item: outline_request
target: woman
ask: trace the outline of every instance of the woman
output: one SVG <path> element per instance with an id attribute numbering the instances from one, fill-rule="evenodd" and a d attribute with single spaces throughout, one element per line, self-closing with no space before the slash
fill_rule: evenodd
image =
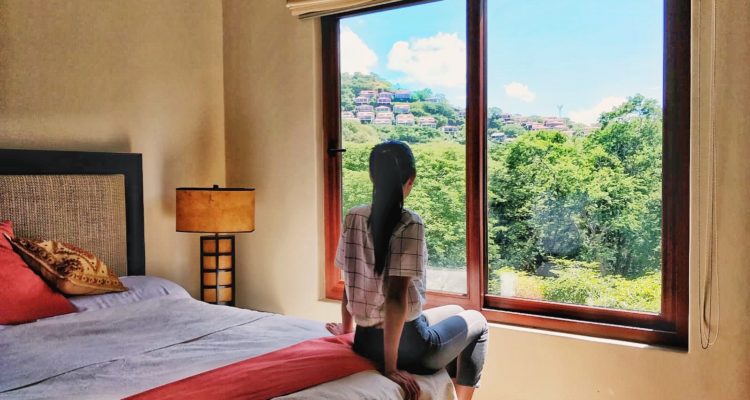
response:
<path id="1" fill-rule="evenodd" d="M 464 311 L 460 306 L 445 306 L 422 311 L 425 299 L 427 253 L 422 219 L 415 213 L 403 208 L 404 199 L 409 195 L 416 177 L 415 160 L 409 147 L 404 142 L 390 141 L 376 145 L 371 152 L 369 162 L 370 177 L 374 185 L 372 204 L 353 208 L 346 215 L 338 248 L 335 263 L 344 273 L 345 289 L 341 305 L 342 323 L 329 323 L 326 328 L 334 334 L 350 333 L 356 327 L 353 350 L 381 365 L 381 372 L 404 389 L 407 399 L 419 398 L 420 389 L 411 373 L 426 374 L 446 367 L 453 378 L 459 399 L 470 399 L 478 384 L 485 357 L 488 336 L 486 320 L 478 311 Z"/>

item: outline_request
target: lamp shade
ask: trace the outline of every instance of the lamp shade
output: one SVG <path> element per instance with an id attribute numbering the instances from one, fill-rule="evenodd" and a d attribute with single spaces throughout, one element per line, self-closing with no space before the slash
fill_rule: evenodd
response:
<path id="1" fill-rule="evenodd" d="M 220 188 L 216 185 L 212 188 L 176 188 L 176 230 L 180 232 L 221 233 L 252 232 L 255 227 L 255 192 L 253 188 Z"/>

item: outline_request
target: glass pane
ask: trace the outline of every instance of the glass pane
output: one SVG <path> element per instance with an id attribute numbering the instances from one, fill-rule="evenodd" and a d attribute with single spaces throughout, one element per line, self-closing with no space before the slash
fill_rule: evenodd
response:
<path id="1" fill-rule="evenodd" d="M 369 152 L 375 144 L 392 138 L 410 144 L 416 159 L 417 177 L 410 196 L 405 200 L 405 206 L 419 214 L 425 223 L 428 252 L 427 289 L 466 293 L 466 238 L 465 152 L 464 127 L 466 87 L 466 7 L 465 0 L 446 0 L 345 18 L 340 21 L 341 96 L 341 114 L 343 147 L 347 150 L 343 155 L 343 213 L 354 206 L 371 203 L 372 189 L 368 169 Z"/>
<path id="2" fill-rule="evenodd" d="M 647 0 L 612 2 L 581 0 L 494 0 L 488 2 L 488 176 L 489 293 L 497 295 L 601 307 L 659 312 L 661 297 L 662 118 L 663 2 Z"/>

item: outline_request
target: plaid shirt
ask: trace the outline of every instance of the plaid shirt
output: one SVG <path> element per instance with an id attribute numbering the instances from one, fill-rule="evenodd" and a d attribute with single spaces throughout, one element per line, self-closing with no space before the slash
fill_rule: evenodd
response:
<path id="1" fill-rule="evenodd" d="M 384 321 L 384 276 L 376 276 L 374 270 L 375 259 L 373 238 L 367 223 L 371 210 L 370 204 L 350 209 L 345 218 L 334 264 L 342 270 L 348 302 L 347 307 L 358 326 L 374 326 Z M 427 253 L 423 222 L 417 214 L 408 210 L 404 210 L 401 219 L 397 224 L 391 237 L 389 255 L 386 268 L 388 276 L 412 277 L 408 290 L 407 321 L 415 320 L 421 313 L 425 298 Z"/>

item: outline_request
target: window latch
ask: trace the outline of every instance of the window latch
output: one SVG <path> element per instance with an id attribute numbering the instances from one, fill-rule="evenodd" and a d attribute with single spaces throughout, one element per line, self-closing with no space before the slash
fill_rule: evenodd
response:
<path id="1" fill-rule="evenodd" d="M 338 153 L 342 153 L 346 152 L 346 149 L 342 148 L 328 148 L 328 150 L 327 151 L 329 156 L 333 156 L 337 154 Z"/>

